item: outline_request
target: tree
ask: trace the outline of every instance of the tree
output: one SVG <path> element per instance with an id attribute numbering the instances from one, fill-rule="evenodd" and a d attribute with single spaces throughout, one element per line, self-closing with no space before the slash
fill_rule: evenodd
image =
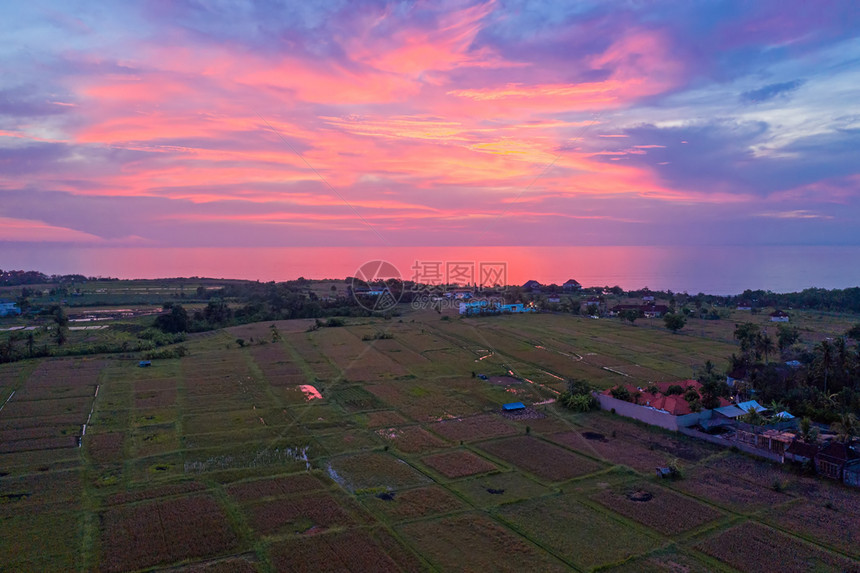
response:
<path id="1" fill-rule="evenodd" d="M 57 328 L 55 335 L 55 339 L 58 346 L 62 346 L 67 340 L 68 326 L 69 320 L 64 310 L 59 306 L 55 306 L 53 310 L 53 318 Z"/>
<path id="2" fill-rule="evenodd" d="M 816 348 L 816 370 L 822 374 L 823 374 L 823 390 L 825 394 L 827 393 L 829 372 L 833 362 L 833 350 L 832 346 L 828 340 L 823 340 Z"/>
<path id="3" fill-rule="evenodd" d="M 765 363 L 768 363 L 768 359 L 769 353 L 775 351 L 775 346 L 773 340 L 766 331 L 757 336 L 755 340 L 756 355 L 764 355 Z"/>
<path id="4" fill-rule="evenodd" d="M 759 326 L 753 323 L 748 322 L 743 324 L 736 324 L 736 326 L 733 334 L 735 339 L 739 341 L 741 350 L 743 354 L 748 356 L 750 352 L 754 349 L 755 341 L 759 334 L 760 330 Z"/>
<path id="5" fill-rule="evenodd" d="M 846 336 L 855 340 L 860 341 L 860 322 L 851 327 L 847 332 L 846 330 Z"/>
<path id="6" fill-rule="evenodd" d="M 632 326 L 640 316 L 639 311 L 635 310 L 624 310 L 619 313 L 619 318 L 628 321 Z"/>
<path id="7" fill-rule="evenodd" d="M 685 326 L 686 322 L 686 318 L 681 314 L 672 313 L 664 315 L 664 324 L 666 328 L 670 330 L 674 333 L 676 333 Z"/>
<path id="8" fill-rule="evenodd" d="M 631 395 L 629 391 L 625 387 L 621 386 L 616 386 L 610 389 L 610 393 L 612 397 L 620 400 L 627 401 L 631 401 Z"/>
<path id="9" fill-rule="evenodd" d="M 180 305 L 174 304 L 169 306 L 169 313 L 159 315 L 155 320 L 154 326 L 163 332 L 170 333 L 176 333 L 187 332 L 188 328 L 188 315 L 186 310 Z"/>
<path id="10" fill-rule="evenodd" d="M 853 413 L 842 413 L 837 421 L 831 424 L 831 430 L 837 435 L 837 439 L 843 443 L 850 443 L 854 437 L 860 435 L 860 423 L 857 418 Z"/>
<path id="11" fill-rule="evenodd" d="M 703 370 L 699 375 L 697 379 L 701 384 L 701 404 L 706 409 L 712 409 L 720 406 L 720 398 L 727 398 L 730 394 L 730 389 L 724 377 L 717 372 L 712 362 L 708 359 Z"/>
<path id="12" fill-rule="evenodd" d="M 777 328 L 778 349 L 783 353 L 800 339 L 799 330 L 796 326 L 792 326 L 783 324 L 779 324 Z"/>
<path id="13" fill-rule="evenodd" d="M 29 332 L 27 338 L 28 357 L 34 357 L 34 350 L 35 338 L 33 332 Z"/>
<path id="14" fill-rule="evenodd" d="M 817 442 L 819 433 L 818 427 L 814 425 L 809 417 L 803 417 L 799 423 L 799 429 L 800 439 L 806 443 L 813 444 Z"/>

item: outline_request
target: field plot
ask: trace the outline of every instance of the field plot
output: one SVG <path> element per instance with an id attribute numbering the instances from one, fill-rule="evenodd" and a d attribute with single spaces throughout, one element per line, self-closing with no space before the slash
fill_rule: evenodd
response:
<path id="1" fill-rule="evenodd" d="M 800 503 L 792 504 L 765 513 L 764 519 L 773 525 L 816 540 L 823 544 L 833 547 L 860 558 L 860 529 L 857 524 L 859 514 L 855 507 L 854 511 L 827 507 L 822 504 L 804 501 Z"/>
<path id="2" fill-rule="evenodd" d="M 480 507 L 488 507 L 536 498 L 551 493 L 550 489 L 529 479 L 517 472 L 510 472 L 506 473 L 486 475 L 454 483 L 450 486 L 476 505 Z"/>
<path id="3" fill-rule="evenodd" d="M 339 385 L 326 397 L 330 398 L 342 406 L 347 412 L 357 412 L 367 410 L 376 410 L 384 407 L 384 404 L 380 401 L 378 397 L 364 389 L 362 386 L 345 386 Z"/>
<path id="4" fill-rule="evenodd" d="M 354 518 L 336 500 L 331 494 L 324 492 L 316 492 L 280 499 L 271 499 L 245 506 L 245 511 L 252 528 L 261 534 L 268 535 L 279 532 L 304 533 L 317 533 L 333 527 L 355 524 Z"/>
<path id="5" fill-rule="evenodd" d="M 592 499 L 607 508 L 641 523 L 666 535 L 674 535 L 697 527 L 721 517 L 722 513 L 708 506 L 686 497 L 646 482 L 635 482 L 602 490 L 592 495 Z"/>
<path id="6" fill-rule="evenodd" d="M 329 476 L 347 490 L 354 493 L 369 490 L 381 489 L 394 490 L 426 483 L 430 480 L 404 461 L 384 453 L 372 452 L 338 457 L 329 461 L 326 468 Z"/>
<path id="7" fill-rule="evenodd" d="M 88 434 L 83 440 L 87 453 L 93 461 L 98 464 L 105 464 L 120 463 L 123 458 L 123 450 L 125 439 L 125 434 L 121 432 L 109 432 L 102 434 Z"/>
<path id="8" fill-rule="evenodd" d="M 367 412 L 366 416 L 366 426 L 372 429 L 387 426 L 395 426 L 407 423 L 409 422 L 402 415 L 395 411 L 390 410 L 386 411 Z"/>
<path id="9" fill-rule="evenodd" d="M 343 373 L 344 378 L 351 381 L 377 381 L 381 379 L 390 379 L 409 375 L 408 371 L 402 366 L 374 348 L 371 342 L 364 341 L 346 328 L 327 328 L 310 334 L 324 353 Z"/>
<path id="10" fill-rule="evenodd" d="M 258 500 L 263 498 L 285 496 L 294 494 L 318 491 L 326 487 L 318 478 L 310 474 L 304 473 L 300 474 L 234 483 L 227 488 L 228 494 L 240 502 L 244 502 Z"/>
<path id="11" fill-rule="evenodd" d="M 365 429 L 356 430 L 354 429 L 348 429 L 340 431 L 336 430 L 329 434 L 314 434 L 318 444 L 328 456 L 332 456 L 350 452 L 356 452 L 378 448 L 383 445 L 382 439 L 374 433 L 370 432 Z"/>
<path id="12" fill-rule="evenodd" d="M 484 409 L 488 404 L 480 400 L 477 396 L 461 393 L 454 390 L 456 386 L 454 380 L 446 380 L 444 384 L 430 382 L 394 381 L 369 385 L 365 388 L 375 395 L 388 405 L 396 408 L 406 415 L 421 422 L 436 421 L 470 415 Z"/>
<path id="13" fill-rule="evenodd" d="M 452 479 L 490 472 L 498 469 L 495 465 L 483 458 L 467 450 L 457 450 L 438 454 L 422 458 L 422 462 L 446 477 Z"/>
<path id="14" fill-rule="evenodd" d="M 466 514 L 430 522 L 411 523 L 397 528 L 401 535 L 437 568 L 444 571 L 566 571 L 566 567 L 544 551 L 526 541 L 498 523 L 483 515 Z"/>
<path id="15" fill-rule="evenodd" d="M 176 483 L 155 487 L 142 488 L 115 494 L 108 497 L 106 501 L 106 505 L 120 505 L 156 499 L 164 497 L 176 496 L 205 490 L 206 486 L 198 482 L 191 481 Z"/>
<path id="16" fill-rule="evenodd" d="M 855 572 L 860 571 L 860 563 L 841 557 L 818 548 L 812 545 L 753 522 L 746 522 L 696 544 L 696 548 L 744 572 L 756 573 L 771 572 L 788 573 L 814 571 Z"/>
<path id="17" fill-rule="evenodd" d="M 662 542 L 614 520 L 602 512 L 594 511 L 567 494 L 502 506 L 499 511 L 502 517 L 530 536 L 539 539 L 553 550 L 579 567 L 585 569 L 619 562 L 659 546 Z"/>
<path id="18" fill-rule="evenodd" d="M 17 476 L 9 476 L 0 478 L 0 515 L 25 511 L 29 512 L 37 508 L 43 510 L 42 506 L 67 505 L 74 505 L 83 491 L 79 473 L 76 469 Z"/>
<path id="19" fill-rule="evenodd" d="M 475 416 L 445 420 L 432 424 L 428 426 L 432 431 L 454 442 L 464 441 L 468 442 L 515 434 L 518 432 L 517 428 L 507 423 L 498 416 L 490 414 L 484 414 Z"/>
<path id="20" fill-rule="evenodd" d="M 0 554 L 2 561 L 0 568 L 5 571 L 14 571 L 65 572 L 80 569 L 79 538 L 75 533 L 79 530 L 79 512 L 49 512 L 23 514 L 14 514 L 1 517 L 0 522 L 4 534 L 0 536 Z"/>
<path id="21" fill-rule="evenodd" d="M 393 522 L 444 514 L 467 509 L 467 505 L 440 486 L 430 486 L 374 495 L 366 495 L 361 498 L 366 507 L 384 515 Z"/>
<path id="22" fill-rule="evenodd" d="M 369 573 L 399 571 L 423 571 L 420 561 L 403 548 L 388 534 L 380 530 L 371 533 L 361 530 L 349 530 L 349 531 L 298 537 L 274 544 L 270 551 L 275 570 L 281 572 L 299 572 L 316 573 L 322 571 Z"/>
<path id="23" fill-rule="evenodd" d="M 276 343 L 251 347 L 251 353 L 255 362 L 263 373 L 270 386 L 289 386 L 307 383 L 306 378 L 300 366 L 293 362 L 284 346 Z"/>
<path id="24" fill-rule="evenodd" d="M 439 438 L 431 434 L 419 426 L 401 426 L 403 427 L 384 428 L 376 430 L 376 434 L 388 443 L 392 444 L 395 448 L 405 453 L 414 453 L 443 448 L 447 446 L 445 442 Z"/>
<path id="25" fill-rule="evenodd" d="M 676 549 L 662 550 L 634 559 L 616 567 L 601 569 L 601 572 L 618 573 L 711 573 L 714 569 L 688 554 L 683 553 Z"/>
<path id="26" fill-rule="evenodd" d="M 788 495 L 748 482 L 734 474 L 726 473 L 704 467 L 700 467 L 688 472 L 684 479 L 673 483 L 673 487 L 722 507 L 742 513 L 749 513 L 784 503 L 792 499 Z"/>
<path id="27" fill-rule="evenodd" d="M 184 559 L 219 555 L 229 551 L 237 546 L 238 540 L 228 524 L 226 516 L 212 497 L 203 495 L 151 502 L 130 506 L 121 506 L 110 509 L 103 513 L 101 521 L 102 565 L 106 571 L 123 571 L 173 562 Z"/>
<path id="28" fill-rule="evenodd" d="M 246 557 L 233 557 L 212 561 L 207 561 L 200 563 L 191 564 L 174 570 L 178 573 L 257 573 L 258 569 L 252 556 Z"/>
<path id="29" fill-rule="evenodd" d="M 603 468 L 601 464 L 585 457 L 539 439 L 528 436 L 519 436 L 480 444 L 480 448 L 494 456 L 550 482 L 559 482 L 597 471 Z"/>
<path id="30" fill-rule="evenodd" d="M 308 334 L 302 332 L 297 334 L 288 334 L 284 336 L 283 341 L 292 347 L 295 352 L 301 357 L 314 374 L 318 381 L 329 381 L 340 377 L 340 370 L 333 365 L 310 338 Z"/>

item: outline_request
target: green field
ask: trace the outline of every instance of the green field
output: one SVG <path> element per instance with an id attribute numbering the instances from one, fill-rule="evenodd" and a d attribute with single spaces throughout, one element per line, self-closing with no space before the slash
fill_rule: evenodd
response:
<path id="1" fill-rule="evenodd" d="M 160 570 L 191 571 L 390 570 L 541 571 L 545 570 L 670 571 L 859 570 L 856 492 L 602 412 L 575 414 L 550 402 L 573 376 L 601 387 L 691 378 L 707 359 L 723 367 L 736 346 L 731 337 L 735 321 L 767 319 L 733 311 L 733 320 L 691 320 L 680 334 L 669 333 L 658 320 L 635 323 L 551 314 L 441 320 L 436 312 L 405 311 L 398 317 L 348 319 L 346 326 L 310 330 L 310 320 L 278 321 L 279 340 L 271 341 L 271 323 L 251 324 L 188 336 L 188 355 L 139 368 L 135 353 L 29 360 L 0 366 L 0 404 L 15 392 L 0 414 L 0 571 Z M 810 341 L 837 331 L 852 321 L 796 312 Z M 533 404 L 534 416 L 520 421 L 501 416 L 501 405 L 512 400 Z M 680 459 L 684 479 L 658 481 L 652 468 Z M 514 376 L 520 383 L 493 383 L 473 375 Z M 630 501 L 629 493 L 650 492 L 651 501 Z M 367 339 L 381 330 L 392 338 Z M 778 556 L 791 552 L 784 569 Z"/>

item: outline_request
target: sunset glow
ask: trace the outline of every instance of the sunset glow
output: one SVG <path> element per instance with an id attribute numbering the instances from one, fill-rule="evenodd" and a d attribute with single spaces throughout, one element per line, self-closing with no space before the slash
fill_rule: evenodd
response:
<path id="1" fill-rule="evenodd" d="M 195 2 L 101 3 L 74 7 L 65 3 L 18 3 L 5 7 L 0 50 L 0 249 L 28 243 L 122 247 L 222 247 L 504 245 L 858 245 L 860 163 L 857 159 L 860 11 L 855 3 L 755 2 L 621 4 L 594 2 L 532 4 L 516 2 L 292 3 L 278 8 L 250 1 L 209 5 Z"/>

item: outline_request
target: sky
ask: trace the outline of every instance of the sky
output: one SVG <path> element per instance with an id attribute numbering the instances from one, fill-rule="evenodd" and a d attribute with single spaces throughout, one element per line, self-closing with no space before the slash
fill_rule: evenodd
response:
<path id="1" fill-rule="evenodd" d="M 35 245 L 98 247 L 200 247 L 608 245 L 860 245 L 860 2 L 463 1 L 391 2 L 204 0 L 0 2 L 0 251 Z"/>

